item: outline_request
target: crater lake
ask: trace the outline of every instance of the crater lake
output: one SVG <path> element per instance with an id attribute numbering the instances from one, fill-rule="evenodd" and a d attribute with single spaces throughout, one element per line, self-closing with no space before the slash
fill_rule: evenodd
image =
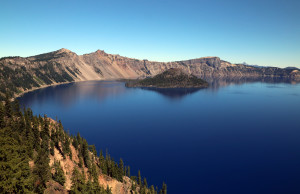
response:
<path id="1" fill-rule="evenodd" d="M 98 151 L 107 149 L 115 160 L 123 159 L 125 163 L 131 167 L 131 175 L 136 175 L 139 169 L 143 177 L 147 177 L 148 184 L 160 185 L 164 181 L 168 187 L 168 193 L 173 194 L 214 193 L 257 193 L 300 193 L 300 85 L 289 81 L 267 80 L 262 81 L 252 80 L 218 80 L 210 83 L 210 87 L 206 89 L 166 89 L 126 88 L 124 82 L 112 81 L 96 81 L 80 82 L 49 87 L 24 94 L 19 100 L 21 104 L 31 108 L 35 114 L 45 114 L 54 119 L 58 118 L 69 132 L 75 136 L 78 132 L 91 144 L 95 144 Z"/>

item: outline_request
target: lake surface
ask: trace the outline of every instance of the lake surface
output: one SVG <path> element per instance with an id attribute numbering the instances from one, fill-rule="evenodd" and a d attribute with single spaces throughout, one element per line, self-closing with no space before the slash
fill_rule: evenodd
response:
<path id="1" fill-rule="evenodd" d="M 126 88 L 122 82 L 108 81 L 94 81 L 75 83 L 50 87 L 25 94 L 20 100 L 22 104 L 32 108 L 35 114 L 45 114 L 55 119 L 56 115 L 61 120 L 65 128 L 75 135 L 79 132 L 91 144 L 95 144 L 98 150 L 107 148 L 112 157 L 118 161 L 120 157 L 131 167 L 131 174 L 136 174 L 139 168 L 143 176 L 147 177 L 148 184 L 161 185 L 165 180 L 170 194 L 221 193 L 239 194 L 244 193 L 282 193 L 287 194 L 300 193 L 300 84 L 288 82 L 274 83 L 243 81 L 219 81 L 212 83 L 210 88 L 199 90 L 152 90 L 132 88 Z"/>

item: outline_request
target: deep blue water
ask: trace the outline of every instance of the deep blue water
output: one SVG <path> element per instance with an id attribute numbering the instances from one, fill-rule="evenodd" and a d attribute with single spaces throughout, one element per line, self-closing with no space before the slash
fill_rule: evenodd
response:
<path id="1" fill-rule="evenodd" d="M 126 164 L 131 165 L 131 174 L 136 174 L 139 168 L 143 176 L 147 177 L 148 184 L 160 185 L 164 180 L 167 184 L 169 193 L 213 193 L 228 193 L 232 194 L 251 193 L 278 193 L 287 194 L 300 193 L 300 84 L 255 82 L 249 83 L 238 82 L 240 84 L 223 82 L 214 83 L 211 88 L 194 91 L 180 90 L 173 91 L 167 90 L 151 90 L 131 88 L 125 88 L 122 82 L 111 82 L 91 81 L 50 87 L 25 94 L 20 100 L 22 104 L 32 108 L 36 114 L 45 114 L 53 118 L 58 117 L 71 134 L 79 132 L 91 144 L 95 144 L 98 150 L 107 148 L 110 154 L 117 160 L 122 157 Z"/>

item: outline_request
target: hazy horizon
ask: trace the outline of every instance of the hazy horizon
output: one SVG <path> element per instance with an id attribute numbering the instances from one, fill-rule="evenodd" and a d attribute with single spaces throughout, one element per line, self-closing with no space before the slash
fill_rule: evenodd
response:
<path id="1" fill-rule="evenodd" d="M 269 0 L 265 1 L 251 0 L 241 1 L 233 0 L 223 1 L 215 0 L 211 1 L 205 0 L 198 1 L 190 0 L 184 2 L 167 0 L 159 1 L 141 1 L 135 0 L 123 1 L 119 0 L 113 1 L 75 1 L 70 2 L 54 0 L 55 1 L 31 1 L 6 1 L 0 3 L 0 20 L 2 27 L 0 34 L 0 57 L 11 56 L 27 57 L 57 50 L 61 48 L 66 48 L 80 55 L 93 52 L 99 49 L 111 54 L 116 54 L 132 58 L 164 62 L 185 60 L 209 56 L 215 56 L 232 63 L 244 63 L 263 66 L 287 67 L 292 66 L 300 68 L 300 20 L 300 2 L 295 0 Z"/>

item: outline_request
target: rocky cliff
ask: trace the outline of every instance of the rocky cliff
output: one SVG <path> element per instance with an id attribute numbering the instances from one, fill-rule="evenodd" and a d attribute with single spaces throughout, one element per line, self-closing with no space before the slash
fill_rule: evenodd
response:
<path id="1" fill-rule="evenodd" d="M 297 69 L 269 67 L 257 67 L 241 64 L 234 64 L 224 61 L 217 57 L 206 57 L 195 59 L 182 61 L 168 62 L 155 62 L 124 57 L 117 55 L 108 54 L 100 50 L 89 54 L 79 55 L 67 49 L 60 49 L 60 50 L 48 53 L 30 57 L 5 57 L 0 59 L 0 91 L 2 94 L 7 90 L 13 94 L 17 94 L 31 89 L 53 84 L 66 82 L 90 80 L 129 79 L 133 79 L 153 76 L 171 68 L 179 68 L 188 73 L 201 78 L 243 77 L 283 77 L 298 80 L 300 79 L 300 71 Z"/>

